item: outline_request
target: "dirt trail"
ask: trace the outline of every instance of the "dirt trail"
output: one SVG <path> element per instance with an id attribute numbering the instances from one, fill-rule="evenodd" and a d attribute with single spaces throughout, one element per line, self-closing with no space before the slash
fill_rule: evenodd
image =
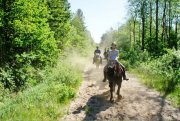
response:
<path id="1" fill-rule="evenodd" d="M 105 120 L 112 121 L 167 121 L 180 121 L 180 109 L 174 108 L 165 100 L 161 97 L 159 93 L 151 89 L 149 89 L 138 81 L 134 74 L 127 74 L 130 79 L 129 81 L 122 81 L 121 94 L 124 97 L 120 101 L 112 103 L 109 102 L 110 93 L 109 92 L 108 82 L 102 82 L 102 76 L 103 78 L 102 72 L 103 68 L 102 66 L 98 69 L 95 68 L 94 65 L 90 65 L 84 72 L 84 80 L 80 88 L 76 98 L 71 104 L 68 110 L 68 114 L 61 119 L 63 121 L 87 121 L 92 120 L 107 121 Z"/>

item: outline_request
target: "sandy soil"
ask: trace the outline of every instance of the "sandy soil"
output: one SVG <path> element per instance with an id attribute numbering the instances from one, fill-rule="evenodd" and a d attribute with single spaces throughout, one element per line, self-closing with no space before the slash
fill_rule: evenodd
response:
<path id="1" fill-rule="evenodd" d="M 116 101 L 113 103 L 109 102 L 110 95 L 109 91 L 108 82 L 102 82 L 103 74 L 103 69 L 102 65 L 99 69 L 96 69 L 94 65 L 89 65 L 84 72 L 84 80 L 80 88 L 76 98 L 71 104 L 68 110 L 66 115 L 60 120 L 65 121 L 87 121 L 91 120 L 108 121 L 180 121 L 180 109 L 172 107 L 168 101 L 164 100 L 162 96 L 157 92 L 153 90 L 148 88 L 139 82 L 138 78 L 132 74 L 127 74 L 130 80 L 122 82 L 121 93 L 123 97 L 120 101 Z"/>

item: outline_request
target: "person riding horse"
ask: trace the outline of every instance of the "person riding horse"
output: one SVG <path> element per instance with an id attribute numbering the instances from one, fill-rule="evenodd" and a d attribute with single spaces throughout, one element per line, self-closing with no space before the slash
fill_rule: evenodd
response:
<path id="1" fill-rule="evenodd" d="M 98 46 L 97 46 L 95 51 L 94 51 L 93 64 L 95 63 L 96 55 L 99 54 L 100 58 L 100 62 L 102 65 L 102 57 L 100 56 L 101 52 Z"/>
<path id="2" fill-rule="evenodd" d="M 105 47 L 104 54 L 104 59 L 108 60 L 108 57 L 109 49 L 108 47 L 107 51 Z"/>
<path id="3" fill-rule="evenodd" d="M 118 69 L 122 69 L 123 74 L 122 72 L 123 80 L 129 80 L 126 76 L 125 71 L 125 67 L 119 62 L 118 61 L 119 54 L 119 50 L 116 49 L 116 44 L 114 41 L 111 45 L 111 49 L 108 54 L 108 63 L 107 64 L 104 68 L 104 77 L 103 81 L 104 83 L 107 79 L 107 69 L 109 64 L 113 62 L 115 63 L 118 68 Z"/>

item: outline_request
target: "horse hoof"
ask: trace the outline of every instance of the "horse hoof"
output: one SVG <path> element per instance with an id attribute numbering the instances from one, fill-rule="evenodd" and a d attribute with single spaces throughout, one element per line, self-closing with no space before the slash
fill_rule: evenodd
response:
<path id="1" fill-rule="evenodd" d="M 122 99 L 122 96 L 120 95 L 118 95 L 118 100 Z"/>
<path id="2" fill-rule="evenodd" d="M 112 99 L 110 99 L 110 103 L 113 103 L 115 101 Z"/>

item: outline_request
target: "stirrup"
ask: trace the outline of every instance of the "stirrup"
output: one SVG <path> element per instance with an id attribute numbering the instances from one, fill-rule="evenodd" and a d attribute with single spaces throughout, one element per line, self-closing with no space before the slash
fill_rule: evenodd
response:
<path id="1" fill-rule="evenodd" d="M 106 79 L 101 80 L 104 82 L 106 82 Z"/>
<path id="2" fill-rule="evenodd" d="M 129 79 L 128 78 L 124 78 L 122 79 L 128 81 Z"/>

